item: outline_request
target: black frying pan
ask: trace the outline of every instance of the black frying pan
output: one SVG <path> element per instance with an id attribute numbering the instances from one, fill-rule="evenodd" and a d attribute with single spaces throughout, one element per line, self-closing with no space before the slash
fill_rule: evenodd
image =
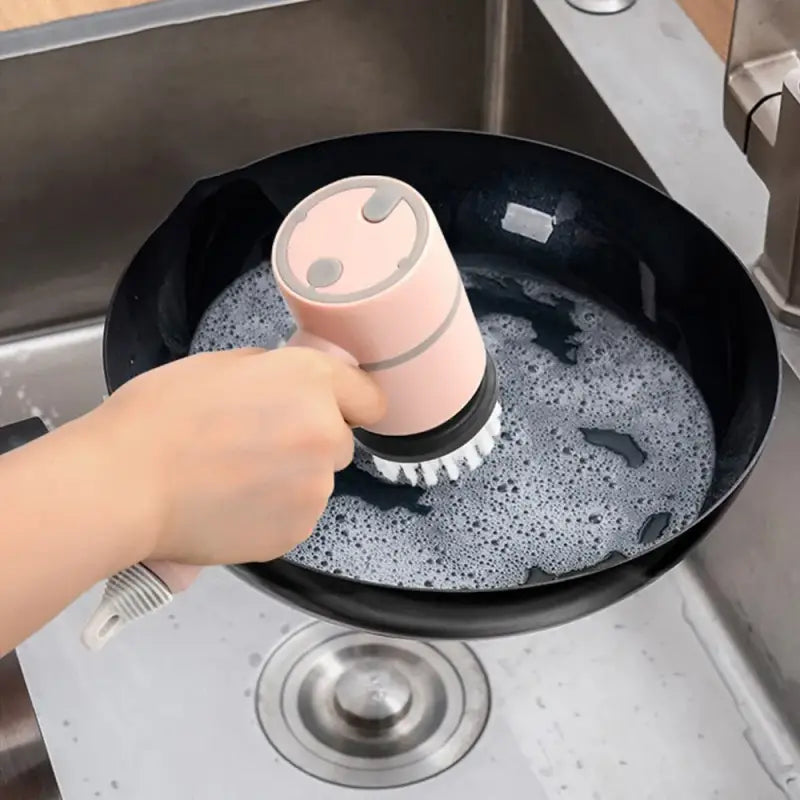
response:
<path id="1" fill-rule="evenodd" d="M 272 238 L 282 218 L 299 200 L 324 184 L 354 174 L 386 174 L 409 182 L 428 199 L 455 254 L 488 253 L 529 265 L 531 270 L 604 303 L 673 353 L 697 384 L 712 415 L 717 454 L 713 479 L 700 517 L 684 531 L 631 560 L 615 553 L 585 572 L 560 577 L 532 574 L 527 585 L 492 591 L 440 591 L 377 586 L 305 568 L 285 560 L 237 566 L 234 571 L 252 584 L 315 615 L 380 632 L 424 638 L 474 638 L 530 631 L 570 621 L 629 595 L 677 563 L 708 532 L 731 503 L 760 454 L 777 405 L 781 364 L 770 318 L 744 268 L 726 246 L 698 220 L 665 195 L 633 177 L 574 153 L 527 141 L 486 134 L 443 131 L 410 131 L 356 136 L 317 143 L 275 155 L 240 170 L 199 182 L 141 249 L 119 283 L 108 314 L 104 350 L 106 379 L 111 392 L 136 375 L 187 354 L 196 326 L 210 303 L 236 278 L 268 257 Z M 504 231 L 499 222 L 510 202 L 527 204 L 551 214 L 566 194 L 578 210 L 545 244 Z M 653 276 L 644 310 L 640 263 L 646 262 Z"/>

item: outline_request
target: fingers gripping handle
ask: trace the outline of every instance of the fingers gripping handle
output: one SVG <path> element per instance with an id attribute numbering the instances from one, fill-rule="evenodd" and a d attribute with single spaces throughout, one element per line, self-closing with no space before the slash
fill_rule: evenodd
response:
<path id="1" fill-rule="evenodd" d="M 154 612 L 171 602 L 174 594 L 187 588 L 199 574 L 200 569 L 166 562 L 149 562 L 128 567 L 108 580 L 100 605 L 83 632 L 82 639 L 85 645 L 93 650 L 98 650 L 128 622 Z M 299 326 L 286 345 L 311 348 L 338 358 L 348 365 L 357 366 L 359 361 L 343 348 L 304 328 L 302 323 L 303 315 L 294 312 L 308 310 L 303 304 L 297 305 L 290 302 L 291 290 L 279 279 L 278 286 Z M 322 288 L 335 283 L 341 276 L 341 263 L 337 259 L 317 258 L 309 268 L 306 276 L 311 287 Z M 281 229 L 291 230 L 302 215 L 297 214 L 299 206 L 282 222 Z M 282 239 L 279 230 L 273 244 L 273 267 L 276 262 L 276 247 L 282 253 L 279 243 Z M 319 323 L 316 312 L 310 316 Z"/>
<path id="2" fill-rule="evenodd" d="M 202 571 L 200 567 L 164 561 L 148 561 L 122 570 L 107 581 L 101 601 L 82 633 L 82 642 L 89 650 L 98 651 L 126 624 L 157 611 L 170 603 L 176 594 L 188 588 Z M 356 365 L 356 361 L 350 354 L 328 341 L 302 330 L 297 330 L 289 340 L 287 346 L 307 347 L 332 355 L 351 365 Z"/>

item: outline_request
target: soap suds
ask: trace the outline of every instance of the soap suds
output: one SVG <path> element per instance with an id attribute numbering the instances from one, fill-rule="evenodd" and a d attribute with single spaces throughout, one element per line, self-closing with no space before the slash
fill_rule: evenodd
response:
<path id="1" fill-rule="evenodd" d="M 532 278 L 520 270 L 513 274 L 479 265 L 464 269 L 464 280 L 488 350 L 497 365 L 503 408 L 503 435 L 484 466 L 454 484 L 444 482 L 429 490 L 388 484 L 380 478 L 367 454 L 359 452 L 353 465 L 338 476 L 335 494 L 314 535 L 287 556 L 293 562 L 330 573 L 387 585 L 444 589 L 485 589 L 515 586 L 593 567 L 606 559 L 635 556 L 686 528 L 698 515 L 711 481 L 715 456 L 711 419 L 697 388 L 672 355 L 600 304 L 555 285 Z M 244 275 L 213 303 L 196 331 L 192 352 L 246 347 L 277 348 L 292 330 L 292 322 L 268 269 L 263 266 Z"/>

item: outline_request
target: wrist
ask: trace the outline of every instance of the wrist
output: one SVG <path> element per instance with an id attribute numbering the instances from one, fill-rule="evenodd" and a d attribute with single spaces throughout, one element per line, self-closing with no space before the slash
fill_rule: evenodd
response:
<path id="1" fill-rule="evenodd" d="M 147 504 L 138 501 L 155 499 L 155 494 L 140 490 L 129 477 L 125 450 L 105 441 L 104 422 L 92 419 L 94 414 L 66 426 L 0 457 L 0 499 L 3 509 L 3 534 L 0 538 L 0 583 L 3 587 L 4 614 L 0 613 L 0 653 L 20 642 L 90 587 L 149 555 L 152 518 Z"/>
<path id="2" fill-rule="evenodd" d="M 95 564 L 102 578 L 146 558 L 153 548 L 153 515 L 150 510 L 152 499 L 141 481 L 133 477 L 124 443 L 116 441 L 108 425 L 102 424 L 105 416 L 100 408 L 88 415 L 67 424 L 30 446 L 29 452 L 21 451 L 20 456 L 29 457 L 36 466 L 45 509 L 49 507 L 67 517 L 75 546 L 82 551 L 87 561 Z M 49 451 L 39 458 L 34 450 L 38 446 Z"/>

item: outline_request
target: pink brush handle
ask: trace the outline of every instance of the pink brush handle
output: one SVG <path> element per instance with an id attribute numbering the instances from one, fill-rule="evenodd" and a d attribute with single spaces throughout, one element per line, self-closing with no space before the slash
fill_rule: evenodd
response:
<path id="1" fill-rule="evenodd" d="M 352 366 L 358 366 L 358 361 L 347 351 L 332 343 L 311 333 L 298 328 L 288 341 L 286 346 L 304 347 L 314 349 L 321 352 L 339 359 L 345 363 Z"/>
<path id="2" fill-rule="evenodd" d="M 186 590 L 197 578 L 202 570 L 200 566 L 182 564 L 166 561 L 147 561 L 142 564 L 158 577 L 168 588 L 174 594 Z M 338 358 L 350 365 L 357 366 L 357 362 L 354 357 L 338 346 L 305 331 L 298 329 L 289 339 L 285 346 L 305 347 L 314 349 Z"/>

